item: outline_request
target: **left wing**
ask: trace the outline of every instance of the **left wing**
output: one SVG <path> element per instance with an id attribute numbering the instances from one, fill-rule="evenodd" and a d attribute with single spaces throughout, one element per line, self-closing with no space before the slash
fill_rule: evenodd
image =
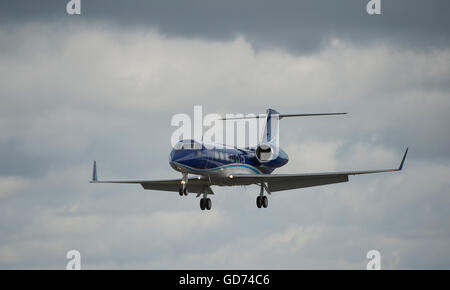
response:
<path id="1" fill-rule="evenodd" d="M 229 178 L 232 179 L 235 185 L 248 185 L 253 184 L 266 183 L 268 191 L 271 192 L 301 188 L 323 185 L 344 182 L 348 182 L 348 175 L 356 175 L 376 173 L 387 172 L 393 172 L 402 170 L 403 166 L 408 151 L 408 147 L 405 152 L 399 167 L 394 169 L 371 170 L 361 171 L 348 171 L 340 172 L 318 173 L 296 174 L 256 174 L 246 175 L 242 174 L 238 175 L 230 175 Z"/>
<path id="2" fill-rule="evenodd" d="M 108 181 L 98 180 L 97 175 L 96 161 L 94 161 L 92 180 L 90 183 L 104 183 L 127 184 L 139 184 L 145 189 L 154 190 L 169 191 L 178 192 L 181 184 L 181 179 L 154 180 L 114 180 Z M 209 185 L 210 184 L 208 180 L 195 178 L 189 178 L 186 186 L 189 192 L 196 193 L 201 193 L 214 194 Z"/>

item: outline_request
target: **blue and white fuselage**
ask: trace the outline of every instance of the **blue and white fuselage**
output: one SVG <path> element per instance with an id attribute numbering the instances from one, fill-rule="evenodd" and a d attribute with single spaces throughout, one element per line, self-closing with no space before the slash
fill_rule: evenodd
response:
<path id="1" fill-rule="evenodd" d="M 230 181 L 229 177 L 235 174 L 270 174 L 277 168 L 281 167 L 288 162 L 288 155 L 281 149 L 279 149 L 276 157 L 267 162 L 261 162 L 256 155 L 256 148 L 228 148 L 224 146 L 218 147 L 205 145 L 193 140 L 189 139 L 179 141 L 174 147 L 170 154 L 170 164 L 174 170 L 187 174 L 192 174 L 206 177 L 218 184 L 229 185 Z"/>

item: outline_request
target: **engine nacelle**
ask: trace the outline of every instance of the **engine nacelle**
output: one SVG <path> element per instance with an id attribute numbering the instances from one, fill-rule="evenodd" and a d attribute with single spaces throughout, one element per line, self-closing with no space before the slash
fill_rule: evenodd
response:
<path id="1" fill-rule="evenodd" d="M 272 145 L 267 143 L 262 143 L 257 146 L 255 153 L 256 157 L 260 163 L 264 163 L 269 162 L 276 158 L 277 152 L 276 148 Z"/>

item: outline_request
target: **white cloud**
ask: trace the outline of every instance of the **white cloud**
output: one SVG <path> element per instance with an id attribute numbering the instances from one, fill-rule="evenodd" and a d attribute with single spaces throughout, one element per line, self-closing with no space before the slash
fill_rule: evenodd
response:
<path id="1" fill-rule="evenodd" d="M 289 173 L 298 172 L 308 172 L 331 171 L 335 170 L 337 162 L 335 155 L 340 144 L 339 142 L 327 143 L 316 141 L 305 141 L 305 142 L 294 144 L 289 144 L 285 149 L 289 156 L 289 163 L 279 171 L 282 172 Z"/>

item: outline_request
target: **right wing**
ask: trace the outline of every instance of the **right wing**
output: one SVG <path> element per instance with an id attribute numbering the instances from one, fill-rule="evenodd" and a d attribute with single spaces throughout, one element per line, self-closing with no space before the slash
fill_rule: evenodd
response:
<path id="1" fill-rule="evenodd" d="M 230 175 L 229 178 L 233 181 L 233 185 L 267 184 L 268 192 L 271 192 L 301 188 L 323 185 L 344 182 L 348 182 L 348 175 L 356 175 L 376 173 L 387 172 L 393 172 L 402 170 L 403 166 L 408 150 L 407 148 L 406 150 L 399 167 L 392 169 L 357 171 L 346 171 L 340 172 L 318 173 L 294 174 L 248 174 Z"/>

